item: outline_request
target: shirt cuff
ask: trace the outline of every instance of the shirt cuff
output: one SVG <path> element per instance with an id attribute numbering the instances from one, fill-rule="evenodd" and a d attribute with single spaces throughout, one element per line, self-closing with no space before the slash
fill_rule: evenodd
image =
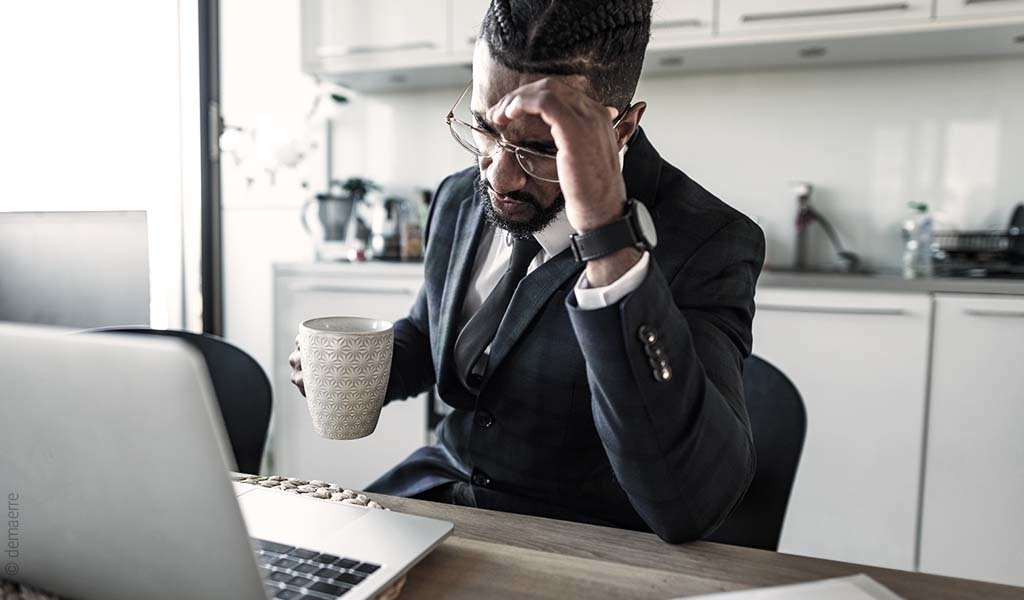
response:
<path id="1" fill-rule="evenodd" d="M 648 272 L 650 257 L 649 251 L 645 251 L 640 260 L 617 280 L 606 286 L 593 288 L 587 282 L 585 272 L 581 275 L 575 287 L 575 294 L 577 305 L 582 310 L 592 310 L 605 308 L 618 302 L 626 296 L 640 287 Z"/>

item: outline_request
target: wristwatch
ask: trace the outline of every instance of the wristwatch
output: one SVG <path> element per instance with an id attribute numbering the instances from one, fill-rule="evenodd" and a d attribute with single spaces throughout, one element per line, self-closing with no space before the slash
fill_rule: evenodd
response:
<path id="1" fill-rule="evenodd" d="M 645 205 L 633 199 L 628 199 L 625 204 L 625 213 L 623 217 L 609 224 L 583 234 L 572 234 L 571 239 L 571 246 L 574 257 L 580 263 L 608 255 L 628 247 L 634 247 L 640 250 L 653 249 L 657 243 L 657 236 L 654 223 Z"/>

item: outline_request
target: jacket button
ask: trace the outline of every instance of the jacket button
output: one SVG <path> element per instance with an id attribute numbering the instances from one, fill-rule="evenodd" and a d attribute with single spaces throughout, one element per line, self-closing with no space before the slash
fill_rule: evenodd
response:
<path id="1" fill-rule="evenodd" d="M 665 357 L 665 353 L 662 347 L 656 344 L 657 345 L 645 345 L 644 350 L 647 356 L 652 359 L 657 360 L 663 360 Z"/>
<path id="2" fill-rule="evenodd" d="M 667 368 L 667 361 L 664 357 L 659 359 L 652 357 L 648 359 L 649 364 L 653 369 L 657 370 L 661 370 Z"/>
<path id="3" fill-rule="evenodd" d="M 472 475 L 472 483 L 478 486 L 485 487 L 490 486 L 492 482 L 491 478 L 482 472 L 477 472 Z"/>
<path id="4" fill-rule="evenodd" d="M 494 417 L 489 411 L 481 410 L 476 413 L 475 419 L 476 423 L 479 427 L 486 428 L 490 428 L 494 423 Z"/>
<path id="5" fill-rule="evenodd" d="M 668 382 L 672 378 L 672 373 L 671 368 L 667 365 L 654 368 L 653 373 L 655 380 L 662 383 Z"/>
<path id="6" fill-rule="evenodd" d="M 654 344 L 658 339 L 656 332 L 650 325 L 641 325 L 638 329 L 637 336 L 645 345 Z"/>

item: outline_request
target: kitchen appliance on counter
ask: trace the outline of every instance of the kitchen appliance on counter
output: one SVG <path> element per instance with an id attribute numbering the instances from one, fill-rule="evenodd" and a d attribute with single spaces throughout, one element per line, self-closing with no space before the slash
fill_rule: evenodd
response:
<path id="1" fill-rule="evenodd" d="M 301 221 L 304 229 L 313 239 L 317 261 L 346 261 L 359 260 L 366 247 L 365 241 L 368 236 L 361 233 L 367 229 L 358 216 L 358 208 L 370 191 L 378 188 L 375 184 L 365 179 L 351 178 L 343 182 L 336 180 L 331 181 L 326 192 L 317 194 L 305 202 L 301 210 Z M 311 224 L 311 217 L 315 212 L 315 225 Z"/>
<path id="2" fill-rule="evenodd" d="M 1006 230 L 942 231 L 934 233 L 933 261 L 935 276 L 986 278 L 1024 278 L 1024 203 L 1016 205 Z"/>

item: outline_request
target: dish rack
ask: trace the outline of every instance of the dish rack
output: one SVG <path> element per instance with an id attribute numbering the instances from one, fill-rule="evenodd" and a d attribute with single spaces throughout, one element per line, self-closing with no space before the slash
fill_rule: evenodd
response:
<path id="1" fill-rule="evenodd" d="M 963 231 L 942 231 L 934 233 L 933 253 L 937 260 L 1003 260 L 1015 264 L 1024 263 L 1024 231 L 1015 227 L 1007 230 Z"/>

